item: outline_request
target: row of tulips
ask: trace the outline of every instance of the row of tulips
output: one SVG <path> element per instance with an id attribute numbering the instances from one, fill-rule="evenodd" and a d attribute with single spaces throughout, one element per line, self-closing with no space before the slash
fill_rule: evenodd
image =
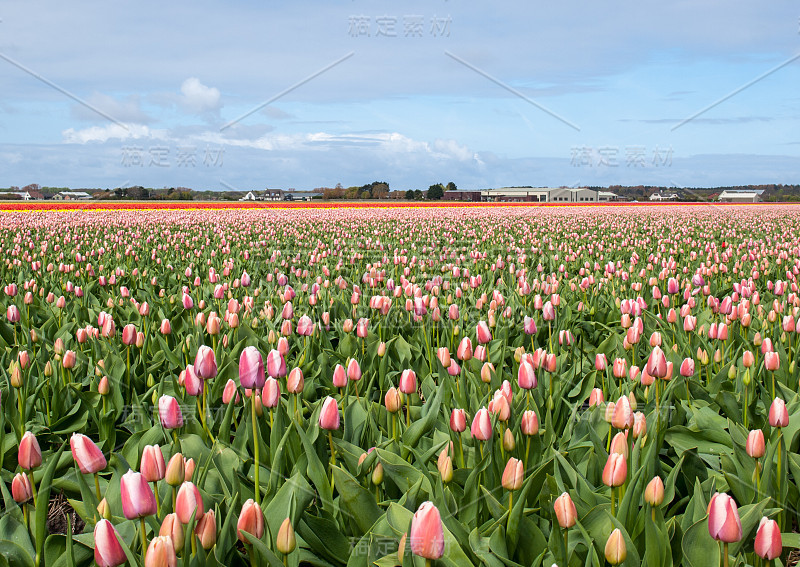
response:
<path id="1" fill-rule="evenodd" d="M 449 565 L 641 565 L 786 564 L 789 549 L 797 546 L 800 408 L 798 385 L 800 222 L 791 206 L 772 210 L 588 209 L 553 210 L 471 209 L 180 212 L 32 213 L 0 216 L 4 320 L 0 322 L 0 457 L 5 514 L 0 519 L 0 541 L 10 564 L 81 565 L 404 565 L 424 561 Z M 47 533 L 56 493 L 62 493 L 86 527 Z"/>

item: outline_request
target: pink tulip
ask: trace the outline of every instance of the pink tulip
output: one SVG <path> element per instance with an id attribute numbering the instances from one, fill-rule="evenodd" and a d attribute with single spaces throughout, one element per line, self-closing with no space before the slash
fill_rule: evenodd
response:
<path id="1" fill-rule="evenodd" d="M 451 413 L 450 420 L 450 427 L 453 432 L 459 433 L 463 432 L 466 428 L 466 417 L 465 413 L 463 409 L 453 409 Z"/>
<path id="2" fill-rule="evenodd" d="M 491 418 L 490 420 L 489 411 L 485 408 L 479 409 L 474 418 L 471 427 L 471 436 L 476 439 L 483 441 L 487 440 L 491 437 L 492 433 Z"/>
<path id="3" fill-rule="evenodd" d="M 261 354 L 255 346 L 248 346 L 241 352 L 239 363 L 239 378 L 240 384 L 243 388 L 252 389 L 263 389 L 265 382 L 265 374 L 263 360 Z"/>
<path id="4" fill-rule="evenodd" d="M 264 518 L 263 513 L 259 505 L 254 502 L 253 499 L 248 499 L 244 504 L 237 523 L 237 532 L 239 540 L 249 545 L 249 540 L 243 534 L 243 532 L 249 533 L 257 539 L 261 539 L 264 532 Z"/>
<path id="5" fill-rule="evenodd" d="M 337 388 L 342 388 L 346 387 L 348 382 L 346 373 L 344 368 L 339 364 L 337 364 L 334 369 L 333 376 L 333 386 Z"/>
<path id="6" fill-rule="evenodd" d="M 288 393 L 295 394 L 303 393 L 302 392 L 304 388 L 304 376 L 302 370 L 298 367 L 294 367 L 289 373 L 287 379 L 287 389 Z"/>
<path id="7" fill-rule="evenodd" d="M 680 375 L 684 377 L 693 377 L 695 370 L 695 362 L 693 358 L 686 357 L 682 362 L 680 368 Z"/>
<path id="8" fill-rule="evenodd" d="M 41 449 L 35 436 L 30 432 L 26 432 L 23 436 L 20 442 L 18 452 L 18 462 L 21 468 L 29 471 L 41 465 L 42 461 Z"/>
<path id="9" fill-rule="evenodd" d="M 177 558 L 172 537 L 168 536 L 157 536 L 149 544 L 145 557 L 144 567 L 176 567 L 177 563 Z"/>
<path id="10" fill-rule="evenodd" d="M 765 368 L 769 371 L 777 371 L 780 366 L 780 358 L 778 353 L 774 352 L 765 352 L 764 355 L 764 360 Z"/>
<path id="11" fill-rule="evenodd" d="M 86 436 L 78 433 L 73 433 L 70 442 L 71 451 L 74 459 L 83 474 L 93 474 L 106 468 L 107 462 L 102 452 L 93 441 Z"/>
<path id="12" fill-rule="evenodd" d="M 537 333 L 537 329 L 536 324 L 534 319 L 528 316 L 525 316 L 523 324 L 523 330 L 525 334 L 529 335 L 533 335 Z"/>
<path id="13" fill-rule="evenodd" d="M 473 349 L 471 341 L 468 337 L 464 337 L 460 342 L 457 351 L 457 359 L 463 361 L 467 361 L 471 359 L 473 355 Z"/>
<path id="14" fill-rule="evenodd" d="M 762 430 L 756 429 L 749 432 L 746 444 L 746 451 L 749 456 L 753 458 L 760 458 L 764 456 L 765 452 L 765 438 Z"/>
<path id="15" fill-rule="evenodd" d="M 270 351 L 267 357 L 267 373 L 270 377 L 277 378 L 286 376 L 287 369 L 285 360 L 283 354 L 277 350 L 274 349 Z"/>
<path id="16" fill-rule="evenodd" d="M 563 492 L 556 500 L 554 504 L 554 509 L 559 525 L 562 529 L 567 529 L 572 527 L 575 525 L 577 518 L 577 513 L 575 505 L 570 496 L 567 492 Z"/>
<path id="17" fill-rule="evenodd" d="M 476 331 L 476 337 L 479 344 L 485 344 L 490 342 L 492 338 L 490 329 L 485 321 L 481 321 L 477 324 Z"/>
<path id="18" fill-rule="evenodd" d="M 664 378 L 667 374 L 667 363 L 665 354 L 660 347 L 655 346 L 651 352 L 646 367 L 647 373 L 654 378 Z"/>
<path id="19" fill-rule="evenodd" d="M 518 384 L 520 388 L 528 390 L 536 387 L 538 383 L 534 368 L 529 362 L 528 360 L 523 360 L 520 365 L 518 371 Z"/>
<path id="20" fill-rule="evenodd" d="M 162 451 L 158 445 L 149 445 L 144 447 L 140 467 L 140 471 L 147 482 L 156 482 L 161 480 L 165 477 L 166 467 Z"/>
<path id="21" fill-rule="evenodd" d="M 788 412 L 784 401 L 780 398 L 775 398 L 772 403 L 769 412 L 769 422 L 772 427 L 782 428 L 788 426 L 789 420 Z"/>
<path id="22" fill-rule="evenodd" d="M 298 335 L 303 336 L 310 336 L 313 332 L 314 326 L 313 322 L 309 316 L 304 315 L 298 320 L 297 327 L 297 331 Z"/>
<path id="23" fill-rule="evenodd" d="M 120 480 L 121 500 L 125 517 L 130 520 L 157 514 L 157 507 L 155 497 L 147 481 L 142 474 L 129 470 Z"/>
<path id="24" fill-rule="evenodd" d="M 360 366 L 358 362 L 354 359 L 350 359 L 347 366 L 347 375 L 348 379 L 352 381 L 356 381 L 360 380 L 362 375 Z"/>
<path id="25" fill-rule="evenodd" d="M 177 400 L 173 397 L 168 395 L 162 395 L 158 402 L 159 412 L 159 418 L 162 425 L 165 429 L 176 429 L 183 426 L 183 419 L 181 410 Z"/>
<path id="26" fill-rule="evenodd" d="M 182 381 L 188 395 L 197 397 L 202 394 L 204 386 L 203 380 L 196 373 L 193 365 L 189 365 L 182 374 Z"/>
<path id="27" fill-rule="evenodd" d="M 192 482 L 188 481 L 182 484 L 178 490 L 175 507 L 175 512 L 180 522 L 185 525 L 190 522 L 192 514 L 195 514 L 195 521 L 199 520 L 203 515 L 205 511 L 202 497 L 197 487 Z"/>
<path id="28" fill-rule="evenodd" d="M 534 410 L 526 410 L 523 414 L 521 419 L 520 426 L 521 432 L 525 435 L 529 436 L 538 435 L 539 431 L 539 420 Z"/>
<path id="29" fill-rule="evenodd" d="M 209 347 L 205 345 L 201 345 L 198 349 L 194 363 L 194 369 L 198 376 L 204 380 L 208 380 L 214 378 L 217 374 L 217 361 L 213 350 Z"/>
<path id="30" fill-rule="evenodd" d="M 590 394 L 589 399 L 589 406 L 592 407 L 598 406 L 604 403 L 604 396 L 602 390 L 598 388 L 594 388 Z"/>
<path id="31" fill-rule="evenodd" d="M 128 324 L 123 328 L 122 337 L 122 341 L 125 346 L 130 346 L 135 344 L 137 330 L 133 324 Z"/>
<path id="32" fill-rule="evenodd" d="M 729 495 L 716 492 L 712 498 L 708 507 L 708 527 L 710 535 L 713 539 L 727 543 L 734 543 L 742 540 L 742 527 L 736 503 Z"/>
<path id="33" fill-rule="evenodd" d="M 613 487 L 621 486 L 625 482 L 627 475 L 627 465 L 625 457 L 618 453 L 611 453 L 604 468 L 602 475 L 603 482 L 606 486 Z"/>
<path id="34" fill-rule="evenodd" d="M 402 372 L 400 380 L 398 389 L 403 393 L 409 395 L 417 392 L 417 379 L 414 370 L 407 369 Z"/>
<path id="35" fill-rule="evenodd" d="M 441 558 L 444 552 L 444 538 L 442 522 L 438 509 L 431 501 L 425 501 L 413 516 L 408 539 L 412 553 L 423 558 L 435 560 Z"/>
<path id="36" fill-rule="evenodd" d="M 329 396 L 324 400 L 319 416 L 319 428 L 326 430 L 338 430 L 340 425 L 340 419 L 339 410 L 335 399 Z"/>
<path id="37" fill-rule="evenodd" d="M 756 554 L 765 559 L 770 561 L 779 557 L 782 553 L 782 538 L 780 528 L 775 520 L 771 520 L 766 517 L 761 518 L 756 534 L 754 546 Z"/>
<path id="38" fill-rule="evenodd" d="M 125 553 L 119 541 L 119 536 L 113 525 L 107 519 L 100 519 L 94 529 L 94 557 L 98 567 L 116 567 L 124 564 L 127 560 Z"/>
<path id="39" fill-rule="evenodd" d="M 280 383 L 274 378 L 270 377 L 265 382 L 262 394 L 261 400 L 264 406 L 268 408 L 276 408 L 280 400 L 281 392 Z"/>
<path id="40" fill-rule="evenodd" d="M 32 487 L 30 479 L 26 472 L 22 472 L 15 475 L 12 481 L 12 497 L 16 503 L 21 504 L 32 499 Z"/>

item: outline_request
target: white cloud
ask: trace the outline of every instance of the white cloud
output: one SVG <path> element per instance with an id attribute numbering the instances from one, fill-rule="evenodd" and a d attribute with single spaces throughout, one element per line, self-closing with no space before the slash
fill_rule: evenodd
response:
<path id="1" fill-rule="evenodd" d="M 186 108 L 192 112 L 200 114 L 211 111 L 217 111 L 221 106 L 221 98 L 220 91 L 216 88 L 203 85 L 198 78 L 192 77 L 187 79 L 182 83 L 181 88 L 182 97 L 181 102 Z"/>
<path id="2" fill-rule="evenodd" d="M 87 102 L 91 108 L 77 104 L 72 107 L 72 115 L 81 120 L 88 120 L 96 122 L 102 118 L 100 113 L 111 117 L 115 120 L 125 123 L 131 122 L 138 123 L 147 123 L 154 120 L 142 110 L 140 97 L 134 94 L 123 98 L 116 98 L 103 93 L 95 92 L 89 98 Z"/>
<path id="3" fill-rule="evenodd" d="M 113 123 L 103 126 L 95 126 L 83 129 L 77 130 L 70 128 L 62 132 L 62 138 L 65 143 L 79 144 L 85 144 L 91 142 L 106 142 L 112 139 L 117 139 L 121 140 L 146 138 L 157 139 L 165 139 L 166 135 L 165 131 L 161 130 L 153 130 L 144 125 L 136 124 L 129 124 L 123 125 Z"/>

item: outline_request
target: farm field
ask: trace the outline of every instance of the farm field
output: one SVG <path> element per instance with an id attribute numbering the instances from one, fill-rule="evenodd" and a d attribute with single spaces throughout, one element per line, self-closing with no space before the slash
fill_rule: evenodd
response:
<path id="1" fill-rule="evenodd" d="M 385 203 L 158 203 L 0 203 L 1 278 L 0 370 L 0 565 L 273 565 L 427 565 L 684 567 L 786 565 L 800 542 L 800 403 L 797 365 L 800 323 L 800 205 L 643 205 L 559 206 Z"/>

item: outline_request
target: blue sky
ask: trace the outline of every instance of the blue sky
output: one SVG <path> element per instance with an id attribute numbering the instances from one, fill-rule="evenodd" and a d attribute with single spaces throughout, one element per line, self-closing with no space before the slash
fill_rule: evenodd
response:
<path id="1" fill-rule="evenodd" d="M 142 2 L 125 4 L 100 2 L 4 2 L 0 12 L 0 186 L 35 184 L 75 187 L 186 186 L 198 189 L 310 188 L 387 180 L 393 189 L 425 188 L 432 183 L 452 181 L 464 188 L 523 185 L 661 184 L 682 187 L 754 183 L 800 183 L 800 57 L 800 10 L 796 3 L 780 0 L 764 4 L 742 1 L 489 2 L 473 0 L 435 0 L 399 3 L 386 0 L 351 0 L 335 2 Z"/>

